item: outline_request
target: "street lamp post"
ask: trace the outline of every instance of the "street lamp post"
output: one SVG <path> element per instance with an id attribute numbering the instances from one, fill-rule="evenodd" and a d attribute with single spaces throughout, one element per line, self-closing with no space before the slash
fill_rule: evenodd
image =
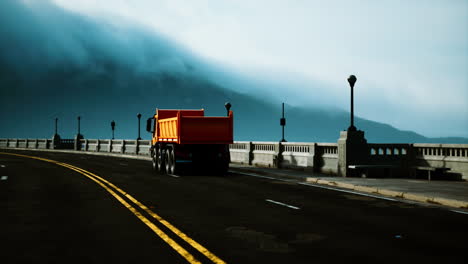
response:
<path id="1" fill-rule="evenodd" d="M 61 139 L 59 135 L 58 134 L 58 118 L 55 118 L 55 132 L 52 138 L 52 148 L 55 149 L 60 148 Z"/>
<path id="2" fill-rule="evenodd" d="M 74 150 L 81 150 L 82 146 L 82 142 L 80 141 L 84 138 L 81 134 L 80 124 L 81 118 L 80 116 L 77 117 L 78 125 L 78 130 L 74 140 Z"/>
<path id="3" fill-rule="evenodd" d="M 286 120 L 284 116 L 284 103 L 282 103 L 282 118 L 280 120 L 280 124 L 282 127 L 282 137 L 281 142 L 288 142 L 285 140 L 284 133 L 284 129 L 286 124 Z"/>
<path id="4" fill-rule="evenodd" d="M 114 139 L 114 135 L 115 125 L 116 125 L 115 121 L 113 121 L 111 122 L 112 134 L 112 139 Z"/>
<path id="5" fill-rule="evenodd" d="M 139 113 L 137 114 L 138 122 L 138 136 L 137 140 L 141 140 L 140 133 L 140 120 L 142 115 Z"/>
<path id="6" fill-rule="evenodd" d="M 58 118 L 55 118 L 55 135 L 59 134 L 57 133 L 58 131 Z"/>
<path id="7" fill-rule="evenodd" d="M 348 131 L 355 131 L 357 130 L 355 126 L 354 125 L 354 86 L 356 82 L 357 79 L 355 75 L 350 75 L 348 79 L 347 79 L 351 88 L 351 104 L 350 121 L 351 123 L 349 129 L 348 127 Z"/>
<path id="8" fill-rule="evenodd" d="M 77 119 L 78 119 L 78 135 L 80 135 L 80 121 L 81 117 L 79 115 Z"/>

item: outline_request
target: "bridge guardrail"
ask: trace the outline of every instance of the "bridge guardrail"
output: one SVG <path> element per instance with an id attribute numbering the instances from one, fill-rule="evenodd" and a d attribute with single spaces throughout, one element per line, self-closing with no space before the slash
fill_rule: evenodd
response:
<path id="1" fill-rule="evenodd" d="M 258 166 L 301 169 L 330 174 L 338 174 L 339 154 L 337 143 L 282 142 L 261 142 L 237 141 L 230 145 L 231 162 Z M 410 167 L 421 166 L 444 167 L 450 168 L 450 172 L 460 174 L 463 179 L 468 180 L 468 144 L 372 144 L 367 144 L 368 152 L 368 162 L 374 164 L 383 164 L 400 166 L 402 172 L 407 173 Z M 80 139 L 80 151 L 117 153 L 150 156 L 151 140 L 140 140 Z M 74 139 L 61 139 L 56 145 L 52 139 L 0 139 L 0 148 L 47 149 L 73 149 Z"/>

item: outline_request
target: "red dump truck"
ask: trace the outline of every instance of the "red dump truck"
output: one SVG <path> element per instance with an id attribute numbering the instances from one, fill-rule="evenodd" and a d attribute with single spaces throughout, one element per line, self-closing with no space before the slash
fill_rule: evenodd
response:
<path id="1" fill-rule="evenodd" d="M 233 113 L 230 109 L 230 104 L 226 102 L 227 117 L 208 117 L 204 116 L 204 109 L 196 110 L 168 110 L 156 109 L 156 114 L 147 120 L 147 131 L 152 133 L 152 141 L 151 152 L 153 169 L 163 173 L 176 174 L 187 168 L 205 172 L 213 172 L 217 174 L 225 174 L 228 169 L 230 160 L 229 145 L 233 143 Z"/>

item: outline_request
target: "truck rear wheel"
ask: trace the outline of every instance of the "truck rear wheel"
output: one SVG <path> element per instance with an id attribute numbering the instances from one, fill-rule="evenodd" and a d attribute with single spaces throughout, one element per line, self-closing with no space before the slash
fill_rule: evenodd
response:
<path id="1" fill-rule="evenodd" d="M 222 176 L 226 175 L 229 168 L 230 156 L 228 145 L 227 145 L 223 147 L 224 148 L 218 151 L 220 151 L 217 155 L 217 157 L 214 166 L 214 171 L 215 171 L 217 175 Z"/>
<path id="2" fill-rule="evenodd" d="M 221 175 L 219 176 L 223 176 L 227 174 L 229 167 L 229 162 L 224 160 L 223 160 L 219 166 L 218 171 L 218 173 Z"/>
<path id="3" fill-rule="evenodd" d="M 168 174 L 172 174 L 174 173 L 173 168 L 174 170 L 174 164 L 175 162 L 173 158 L 173 151 L 172 149 L 168 149 L 167 148 L 165 158 L 166 156 L 165 165 L 166 171 Z"/>
<path id="4" fill-rule="evenodd" d="M 157 157 L 158 159 L 157 149 L 155 148 L 153 148 L 152 152 L 151 150 L 152 163 L 152 167 L 153 171 L 157 171 L 158 170 Z"/>
<path id="5" fill-rule="evenodd" d="M 156 158 L 157 165 L 157 169 L 160 173 L 164 173 L 165 167 L 165 163 L 164 165 L 165 158 L 164 154 L 163 149 L 159 147 L 156 151 L 157 159 Z"/>

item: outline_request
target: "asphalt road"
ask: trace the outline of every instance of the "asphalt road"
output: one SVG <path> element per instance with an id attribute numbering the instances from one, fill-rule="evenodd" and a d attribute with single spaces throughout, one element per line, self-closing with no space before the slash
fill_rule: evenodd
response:
<path id="1" fill-rule="evenodd" d="M 176 177 L 154 174 L 148 161 L 64 153 L 1 150 L 6 152 L 45 158 L 50 161 L 0 154 L 0 262 L 5 263 L 187 263 L 217 263 L 355 263 L 468 263 L 468 216 L 435 207 L 389 201 L 269 179 L 263 179 L 232 173 L 226 176 L 188 176 Z M 121 189 L 120 193 L 110 183 Z"/>

